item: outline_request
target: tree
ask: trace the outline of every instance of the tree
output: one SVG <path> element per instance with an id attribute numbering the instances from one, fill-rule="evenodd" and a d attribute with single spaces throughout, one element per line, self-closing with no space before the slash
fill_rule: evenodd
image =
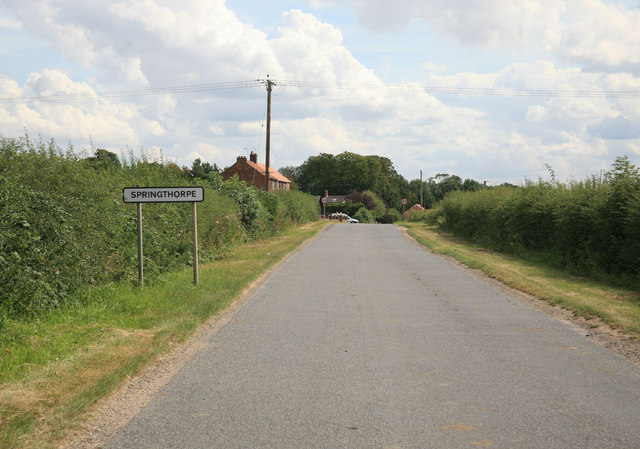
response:
<path id="1" fill-rule="evenodd" d="M 208 180 L 212 180 L 220 175 L 220 170 L 214 162 L 213 166 L 207 162 L 202 162 L 200 158 L 195 159 L 189 172 L 191 177 L 195 179 L 196 178 Z"/>
<path id="2" fill-rule="evenodd" d="M 286 166 L 279 169 L 278 168 L 278 172 L 287 178 L 291 181 L 291 187 L 290 185 L 291 190 L 298 190 L 299 188 L 297 181 L 300 176 L 300 167 L 290 166 Z"/>
<path id="3" fill-rule="evenodd" d="M 465 179 L 465 180 L 462 185 L 462 190 L 467 191 L 475 191 L 479 190 L 484 187 L 481 183 L 472 179 Z"/>
<path id="4" fill-rule="evenodd" d="M 435 178 L 436 180 L 440 179 L 440 182 L 430 182 L 430 186 L 433 192 L 436 201 L 441 201 L 444 197 L 448 193 L 453 191 L 462 190 L 462 180 L 459 176 L 455 175 L 443 174 L 437 174 Z"/>
<path id="5" fill-rule="evenodd" d="M 338 182 L 337 169 L 337 163 L 333 155 L 326 153 L 322 153 L 318 156 L 312 156 L 299 167 L 299 174 L 296 180 L 301 190 L 314 195 L 322 195 L 326 189 L 333 193 L 344 193 L 339 190 L 340 186 Z"/>
<path id="6" fill-rule="evenodd" d="M 121 168 L 121 163 L 116 154 L 107 150 L 103 149 L 95 149 L 94 156 L 86 159 L 90 164 L 97 168 L 113 168 L 117 169 Z"/>
<path id="7" fill-rule="evenodd" d="M 436 201 L 433 192 L 431 183 L 427 181 L 422 181 L 422 206 L 427 209 L 432 208 Z M 406 195 L 409 205 L 416 204 L 420 202 L 420 179 L 413 179 L 409 184 L 409 193 L 410 194 Z"/>

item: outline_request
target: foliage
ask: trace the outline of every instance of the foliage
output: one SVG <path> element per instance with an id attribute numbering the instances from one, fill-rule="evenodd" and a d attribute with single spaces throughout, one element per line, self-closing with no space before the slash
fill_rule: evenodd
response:
<path id="1" fill-rule="evenodd" d="M 267 232 L 269 224 L 267 215 L 268 211 L 260 199 L 259 193 L 255 188 L 248 186 L 246 182 L 240 181 L 237 175 L 223 182 L 221 192 L 234 200 L 238 208 L 241 221 L 250 237 L 257 238 Z"/>
<path id="2" fill-rule="evenodd" d="M 464 181 L 456 175 L 438 174 L 426 181 L 416 179 L 409 182 L 394 169 L 393 162 L 388 158 L 374 155 L 364 156 L 349 152 L 344 152 L 337 155 L 325 153 L 311 157 L 299 167 L 284 167 L 281 172 L 295 181 L 300 190 L 315 195 L 323 195 L 326 189 L 331 194 L 346 194 L 350 192 L 359 192 L 372 191 L 389 207 L 399 210 L 402 206 L 401 199 L 406 198 L 411 206 L 420 202 L 422 192 L 422 205 L 426 208 L 431 208 L 449 192 L 461 190 L 474 191 L 483 188 L 482 184 L 469 178 Z M 362 202 L 353 198 L 354 203 Z"/>
<path id="3" fill-rule="evenodd" d="M 377 221 L 379 220 L 386 214 L 387 208 L 384 202 L 375 192 L 371 191 L 365 191 L 364 195 L 370 197 L 373 203 L 373 207 L 367 207 L 369 210 L 374 220 Z"/>
<path id="4" fill-rule="evenodd" d="M 289 221 L 293 223 L 298 223 L 302 224 L 311 222 L 318 219 L 318 211 L 317 204 L 314 197 L 299 191 L 290 190 L 288 191 L 279 191 L 275 196 L 284 204 L 285 210 L 285 214 Z"/>
<path id="5" fill-rule="evenodd" d="M 317 208 L 312 197 L 296 191 L 275 195 L 261 193 L 234 178 L 223 183 L 214 167 L 194 161 L 194 167 L 203 171 L 193 170 L 187 173 L 174 164 L 133 158 L 123 163 L 105 150 L 96 150 L 94 156 L 82 159 L 69 148 L 65 153 L 54 141 L 46 142 L 25 137 L 17 139 L 0 138 L 0 327 L 7 317 L 36 315 L 70 301 L 77 289 L 137 278 L 137 222 L 136 205 L 122 202 L 122 188 L 133 186 L 171 186 L 201 184 L 205 189 L 205 201 L 198 204 L 199 257 L 202 262 L 211 260 L 238 243 L 271 235 L 292 223 L 306 222 L 317 219 Z M 191 208 L 190 204 L 143 204 L 143 229 L 145 276 L 150 281 L 161 274 L 192 263 Z"/>
<path id="6" fill-rule="evenodd" d="M 640 172 L 626 157 L 619 157 L 603 178 L 593 177 L 581 182 L 573 182 L 568 185 L 559 184 L 553 177 L 551 181 L 528 182 L 525 186 L 515 189 L 507 186 L 470 192 L 455 192 L 446 196 L 441 204 L 444 226 L 458 235 L 499 249 L 517 252 L 521 250 L 534 251 L 545 254 L 556 263 L 583 272 L 629 276 L 637 279 L 640 275 Z"/>
<path id="7" fill-rule="evenodd" d="M 392 224 L 398 221 L 402 220 L 402 214 L 398 211 L 396 209 L 390 208 L 392 209 L 388 209 L 386 214 L 380 219 L 379 220 L 380 223 L 387 224 Z"/>
<path id="8" fill-rule="evenodd" d="M 370 211 L 366 207 L 362 207 L 354 214 L 353 218 L 357 219 L 359 222 L 364 223 L 372 223 L 375 221 Z"/>
<path id="9" fill-rule="evenodd" d="M 207 162 L 202 162 L 200 158 L 196 158 L 193 163 L 191 169 L 184 169 L 185 173 L 189 176 L 194 179 L 201 179 L 209 181 L 213 183 L 219 184 L 221 181 L 221 177 L 220 175 L 221 171 L 218 166 L 214 163 L 213 165 Z"/>

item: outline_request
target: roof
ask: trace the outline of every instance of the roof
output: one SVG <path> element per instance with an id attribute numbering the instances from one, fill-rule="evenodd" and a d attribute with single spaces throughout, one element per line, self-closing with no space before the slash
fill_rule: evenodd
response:
<path id="1" fill-rule="evenodd" d="M 334 203 L 344 203 L 346 198 L 346 195 L 328 195 L 327 198 L 327 204 Z M 319 201 L 321 198 L 321 196 L 317 195 L 314 197 Z"/>
<path id="2" fill-rule="evenodd" d="M 269 178 L 277 180 L 281 182 L 290 183 L 292 182 L 276 170 L 270 167 L 269 170 Z M 247 165 L 248 165 L 260 173 L 264 175 L 266 172 L 266 164 L 257 163 L 247 160 L 246 161 Z"/>

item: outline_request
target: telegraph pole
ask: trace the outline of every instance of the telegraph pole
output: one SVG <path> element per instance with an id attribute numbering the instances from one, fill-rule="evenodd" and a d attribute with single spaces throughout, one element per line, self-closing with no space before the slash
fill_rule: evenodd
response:
<path id="1" fill-rule="evenodd" d="M 422 208 L 423 206 L 423 183 L 422 170 L 420 170 L 420 204 Z"/>
<path id="2" fill-rule="evenodd" d="M 265 180 L 265 187 L 267 192 L 269 192 L 270 188 L 269 170 L 270 160 L 270 136 L 271 114 L 271 105 L 272 81 L 268 79 L 269 75 L 267 75 L 266 83 L 268 96 L 267 97 L 267 114 L 266 141 Z"/>

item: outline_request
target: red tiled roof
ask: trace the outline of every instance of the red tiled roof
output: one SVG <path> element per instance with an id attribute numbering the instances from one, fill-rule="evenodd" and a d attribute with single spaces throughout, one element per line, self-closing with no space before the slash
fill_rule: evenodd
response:
<path id="1" fill-rule="evenodd" d="M 288 183 L 292 182 L 287 178 L 271 167 L 269 169 L 269 178 L 277 180 L 281 182 Z M 266 164 L 257 163 L 247 160 L 246 163 L 251 167 L 260 173 L 264 175 L 266 171 Z"/>

